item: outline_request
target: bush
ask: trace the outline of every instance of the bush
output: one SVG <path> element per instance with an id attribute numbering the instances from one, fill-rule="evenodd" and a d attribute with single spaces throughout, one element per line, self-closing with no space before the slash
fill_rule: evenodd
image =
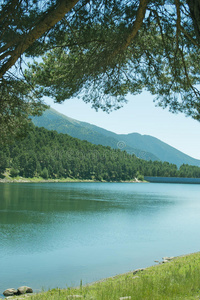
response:
<path id="1" fill-rule="evenodd" d="M 140 174 L 139 174 L 137 178 L 139 181 L 144 181 L 144 176 Z"/>
<path id="2" fill-rule="evenodd" d="M 45 178 L 43 179 L 48 179 L 49 175 L 48 170 L 46 167 L 42 170 L 41 175 L 41 177 Z"/>
<path id="3" fill-rule="evenodd" d="M 13 177 L 17 177 L 19 174 L 19 170 L 14 168 L 11 168 L 10 171 L 10 176 Z"/>

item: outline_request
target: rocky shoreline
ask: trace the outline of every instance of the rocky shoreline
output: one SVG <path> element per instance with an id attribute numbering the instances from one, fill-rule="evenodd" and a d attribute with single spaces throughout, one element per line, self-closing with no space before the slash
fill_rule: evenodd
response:
<path id="1" fill-rule="evenodd" d="M 16 296 L 20 295 L 31 294 L 33 293 L 33 289 L 27 286 L 22 286 L 16 289 L 14 288 L 9 288 L 4 291 L 3 294 L 6 298 L 6 299 L 10 299 L 10 297 L 13 298 L 10 296 Z"/>

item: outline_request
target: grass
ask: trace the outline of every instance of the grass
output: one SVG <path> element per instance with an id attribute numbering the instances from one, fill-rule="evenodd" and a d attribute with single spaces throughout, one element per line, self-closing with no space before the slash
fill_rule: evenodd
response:
<path id="1" fill-rule="evenodd" d="M 148 300 L 158 300 L 189 299 L 191 300 L 196 299 L 200 299 L 200 253 L 196 253 L 185 256 L 176 258 L 169 262 L 164 264 L 162 264 L 147 268 L 143 271 L 139 271 L 137 274 L 133 275 L 133 272 L 117 276 L 86 286 L 81 286 L 78 288 L 58 289 L 54 289 L 38 294 L 33 295 L 28 298 L 30 300 L 51 300 L 58 299 L 62 300 L 71 299 L 102 300 L 117 300 L 123 297 L 128 297 L 123 299 Z"/>

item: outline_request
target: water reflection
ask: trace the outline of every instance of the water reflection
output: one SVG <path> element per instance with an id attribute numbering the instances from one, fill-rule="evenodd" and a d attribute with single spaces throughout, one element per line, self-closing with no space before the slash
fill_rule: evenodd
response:
<path id="1" fill-rule="evenodd" d="M 102 184 L 102 190 L 99 190 L 100 183 L 92 185 L 93 184 L 88 184 L 87 188 L 82 188 L 85 186 L 78 184 L 52 184 L 42 184 L 37 186 L 36 184 L 10 184 L 0 185 L 1 200 L 0 205 L 0 209 L 3 210 L 15 211 L 20 208 L 21 211 L 53 212 L 68 211 L 93 211 L 106 210 L 111 208 L 114 209 L 124 209 L 133 207 L 137 210 L 138 206 L 147 207 L 151 206 L 171 205 L 173 202 L 173 196 L 170 200 L 168 195 L 154 193 L 131 189 L 127 190 L 125 185 L 124 190 L 118 189 L 119 184 L 111 184 L 111 187 L 115 190 L 103 188 L 105 184 Z M 129 188 L 134 186 L 127 185 Z M 98 190 L 93 188 L 98 187 Z"/>
<path id="2" fill-rule="evenodd" d="M 19 285 L 26 274 L 27 286 L 34 282 L 35 288 L 59 286 L 63 287 L 72 283 L 77 284 L 81 277 L 85 281 L 92 281 L 121 272 L 127 271 L 135 268 L 152 264 L 155 259 L 159 259 L 163 256 L 170 256 L 197 251 L 200 245 L 199 238 L 200 214 L 200 186 L 194 185 L 152 184 L 82 183 L 48 183 L 44 184 L 0 184 L 0 269 L 3 276 L 0 280 L 0 292 L 3 284 L 10 287 L 11 273 L 18 269 L 18 275 L 15 280 L 12 276 L 13 287 Z M 29 260 L 29 267 L 26 266 Z"/>

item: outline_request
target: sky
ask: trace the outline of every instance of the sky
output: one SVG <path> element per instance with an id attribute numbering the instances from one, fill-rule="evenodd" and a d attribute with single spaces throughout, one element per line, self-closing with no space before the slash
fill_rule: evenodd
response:
<path id="1" fill-rule="evenodd" d="M 128 103 L 118 110 L 108 114 L 105 112 L 100 111 L 96 112 L 89 103 L 85 104 L 81 99 L 73 99 L 67 100 L 61 104 L 56 104 L 50 99 L 46 99 L 46 103 L 59 112 L 67 116 L 77 120 L 86 122 L 103 128 L 116 133 L 121 134 L 133 133 L 134 132 L 144 135 L 150 135 L 155 137 L 172 146 L 186 154 L 195 158 L 200 159 L 200 122 L 194 120 L 190 117 L 187 117 L 183 114 L 173 114 L 166 109 L 164 110 L 159 107 L 155 107 L 155 103 L 153 101 L 154 97 L 147 92 L 143 92 L 142 94 L 136 96 L 130 95 L 127 97 Z"/>

